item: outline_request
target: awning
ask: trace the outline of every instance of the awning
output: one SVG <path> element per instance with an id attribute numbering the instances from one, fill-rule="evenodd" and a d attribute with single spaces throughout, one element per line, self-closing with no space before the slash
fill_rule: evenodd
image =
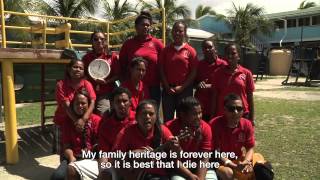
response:
<path id="1" fill-rule="evenodd" d="M 210 32 L 209 32 L 199 29 L 188 28 L 187 30 L 187 34 L 189 38 L 205 39 L 209 38 L 213 36 L 214 36 L 214 34 Z"/>

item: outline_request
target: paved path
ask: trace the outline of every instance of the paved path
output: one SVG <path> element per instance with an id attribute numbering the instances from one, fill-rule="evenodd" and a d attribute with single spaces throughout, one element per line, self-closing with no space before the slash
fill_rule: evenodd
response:
<path id="1" fill-rule="evenodd" d="M 15 165 L 5 165 L 5 147 L 3 139 L 0 142 L 0 163 L 0 179 L 7 180 L 25 179 L 40 180 L 45 180 L 50 178 L 50 176 L 59 163 L 59 156 L 52 154 L 52 145 L 51 147 L 53 137 L 51 133 L 41 133 L 40 127 L 27 127 L 23 128 L 19 128 L 18 132 L 19 154 L 19 163 Z M 3 131 L 0 132 L 3 136 Z"/>

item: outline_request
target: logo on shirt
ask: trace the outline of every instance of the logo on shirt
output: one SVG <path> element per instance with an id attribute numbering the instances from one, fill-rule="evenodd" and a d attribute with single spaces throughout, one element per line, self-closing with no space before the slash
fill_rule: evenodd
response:
<path id="1" fill-rule="evenodd" d="M 187 59 L 188 57 L 189 59 L 190 52 L 186 50 L 185 49 L 182 53 L 182 56 Z"/>
<path id="2" fill-rule="evenodd" d="M 242 132 L 240 132 L 238 136 L 238 142 L 245 142 L 245 134 Z"/>
<path id="3" fill-rule="evenodd" d="M 240 74 L 239 77 L 241 80 L 245 81 L 246 79 L 246 75 L 244 74 Z"/>
<path id="4" fill-rule="evenodd" d="M 155 46 L 153 42 L 149 42 L 148 45 L 149 48 L 154 48 Z"/>

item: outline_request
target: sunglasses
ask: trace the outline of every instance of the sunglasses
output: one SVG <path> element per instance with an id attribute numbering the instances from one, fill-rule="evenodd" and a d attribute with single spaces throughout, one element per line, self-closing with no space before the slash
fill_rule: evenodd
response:
<path id="1" fill-rule="evenodd" d="M 226 109 L 230 112 L 235 112 L 236 109 L 237 111 L 238 112 L 242 112 L 243 111 L 243 107 L 241 106 L 226 106 Z"/>
<path id="2" fill-rule="evenodd" d="M 105 41 L 105 38 L 93 38 L 93 41 L 98 42 L 96 41 L 102 40 L 100 41 Z"/>

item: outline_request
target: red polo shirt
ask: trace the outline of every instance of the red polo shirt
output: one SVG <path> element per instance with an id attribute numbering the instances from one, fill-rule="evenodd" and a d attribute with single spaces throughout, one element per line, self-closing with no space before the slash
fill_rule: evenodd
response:
<path id="1" fill-rule="evenodd" d="M 227 121 L 224 116 L 220 116 L 213 119 L 209 122 L 210 127 L 211 126 L 214 142 L 214 147 L 216 150 L 220 150 L 220 152 L 235 152 L 235 153 L 238 157 L 242 157 L 242 153 L 241 148 L 244 147 L 248 149 L 254 147 L 255 145 L 254 130 L 251 122 L 245 118 L 241 118 L 237 127 L 235 128 L 231 128 L 227 127 Z"/>
<path id="2" fill-rule="evenodd" d="M 98 133 L 98 142 L 99 150 L 101 150 L 105 152 L 108 152 L 112 150 L 112 145 L 113 147 L 116 138 L 121 129 L 135 123 L 135 113 L 134 111 L 130 111 L 129 116 L 122 120 L 120 120 L 116 119 L 114 112 L 111 116 L 104 116 L 100 124 L 99 130 Z"/>
<path id="3" fill-rule="evenodd" d="M 110 55 L 103 53 L 99 56 L 96 56 L 94 52 L 93 51 L 89 51 L 82 59 L 82 60 L 84 63 L 86 75 L 87 75 L 88 79 L 92 84 L 95 89 L 96 94 L 99 96 L 99 95 L 103 95 L 112 91 L 114 87 L 114 83 L 102 84 L 99 85 L 99 88 L 97 88 L 97 86 L 98 84 L 89 76 L 88 71 L 88 65 L 95 59 L 103 59 L 106 61 L 107 61 L 111 68 L 111 71 L 107 79 L 109 79 L 116 75 L 120 74 L 120 65 L 118 60 L 118 56 L 114 53 L 113 53 Z"/>
<path id="4" fill-rule="evenodd" d="M 55 112 L 54 120 L 55 124 L 60 125 L 68 118 L 68 116 L 65 110 L 62 105 L 65 101 L 67 101 L 71 102 L 73 99 L 75 93 L 83 88 L 85 88 L 88 92 L 92 100 L 96 100 L 96 95 L 92 86 L 90 82 L 86 80 L 81 80 L 79 84 L 75 87 L 71 87 L 71 80 L 69 79 L 65 79 L 57 82 L 55 94 L 57 103 L 58 103 L 57 108 Z"/>
<path id="5" fill-rule="evenodd" d="M 196 55 L 196 51 L 189 44 L 185 43 L 183 47 L 178 51 L 175 48 L 173 44 L 170 45 L 165 48 L 162 52 L 160 56 L 160 64 L 163 68 L 166 79 L 168 81 L 169 85 L 182 85 L 186 80 L 192 69 L 197 69 L 198 63 L 199 62 Z"/>
<path id="6" fill-rule="evenodd" d="M 211 129 L 209 125 L 204 121 L 200 119 L 200 125 L 199 130 L 196 131 L 201 133 L 200 134 L 195 136 L 198 136 L 199 138 L 196 137 L 190 138 L 185 139 L 180 141 L 180 145 L 183 151 L 188 152 L 197 152 L 201 151 L 202 152 L 207 151 L 211 151 L 212 149 L 212 138 Z M 167 122 L 164 124 L 167 126 L 174 136 L 176 136 L 180 134 L 180 130 L 183 130 L 184 128 L 183 124 L 181 119 L 175 119 Z"/>
<path id="7" fill-rule="evenodd" d="M 210 76 L 215 72 L 217 68 L 227 65 L 226 61 L 222 60 L 219 58 L 217 58 L 215 63 L 210 64 L 205 60 L 200 61 L 198 65 L 196 80 L 197 83 L 201 82 L 201 81 L 209 80 Z M 211 105 L 211 92 L 210 88 L 202 88 L 204 89 L 197 88 L 195 94 L 195 96 L 199 101 L 201 105 L 203 114 L 206 115 L 210 115 Z M 209 83 L 208 81 L 206 82 Z"/>
<path id="8" fill-rule="evenodd" d="M 83 134 L 76 131 L 75 127 L 71 121 L 72 120 L 68 121 L 70 123 L 65 123 L 62 128 L 62 143 L 71 145 L 71 148 L 75 156 L 81 157 L 81 150 L 85 147 L 83 147 L 85 143 L 85 145 L 88 150 L 92 150 L 93 146 L 97 143 L 97 131 L 101 119 L 100 116 L 94 115 L 96 114 L 91 114 L 91 115 L 86 125 L 86 132 L 84 137 Z"/>
<path id="9" fill-rule="evenodd" d="M 218 69 L 217 70 L 209 80 L 209 81 L 212 85 L 212 89 L 217 93 L 216 112 L 216 116 L 223 115 L 224 109 L 224 97 L 230 93 L 234 93 L 240 96 L 243 103 L 244 110 L 245 114 L 249 112 L 249 106 L 247 98 L 247 94 L 249 93 L 253 93 L 254 89 L 255 89 L 254 84 L 253 78 L 251 72 L 245 68 L 241 67 L 243 66 L 238 65 L 237 72 L 233 73 L 228 72 L 228 66 L 222 67 Z"/>
<path id="10" fill-rule="evenodd" d="M 156 86 L 160 85 L 159 70 L 158 65 L 158 61 L 160 53 L 164 47 L 161 41 L 154 37 L 150 35 L 148 35 L 146 39 L 140 39 L 136 37 L 133 37 L 133 38 L 126 41 L 123 45 L 120 51 L 119 57 L 122 70 L 124 74 L 128 72 L 129 68 L 129 65 L 131 61 L 134 57 L 143 57 L 148 63 L 146 74 L 143 81 L 144 82 L 150 86 Z"/>
<path id="11" fill-rule="evenodd" d="M 130 91 L 132 96 L 131 99 L 131 108 L 132 110 L 136 110 L 137 106 L 138 106 L 139 102 L 150 97 L 149 92 L 149 87 L 148 89 L 142 81 L 140 81 L 138 85 L 138 90 L 129 79 L 121 84 L 122 87 L 126 88 Z"/>
<path id="12" fill-rule="evenodd" d="M 129 150 L 142 149 L 143 147 L 152 146 L 152 142 L 154 138 L 154 134 L 153 130 L 149 132 L 148 133 L 147 137 L 144 136 L 138 126 L 138 124 L 134 124 L 122 130 L 121 130 L 119 134 L 116 139 L 116 141 L 114 145 L 113 150 L 120 150 L 123 152 L 128 152 Z M 161 138 L 162 144 L 168 141 L 173 137 L 169 129 L 161 124 L 162 133 L 162 137 Z M 164 169 L 159 169 L 156 168 L 152 169 L 147 169 L 146 171 L 150 173 L 158 174 L 162 175 L 166 175 L 166 173 Z M 169 153 L 168 156 L 169 158 Z"/>

